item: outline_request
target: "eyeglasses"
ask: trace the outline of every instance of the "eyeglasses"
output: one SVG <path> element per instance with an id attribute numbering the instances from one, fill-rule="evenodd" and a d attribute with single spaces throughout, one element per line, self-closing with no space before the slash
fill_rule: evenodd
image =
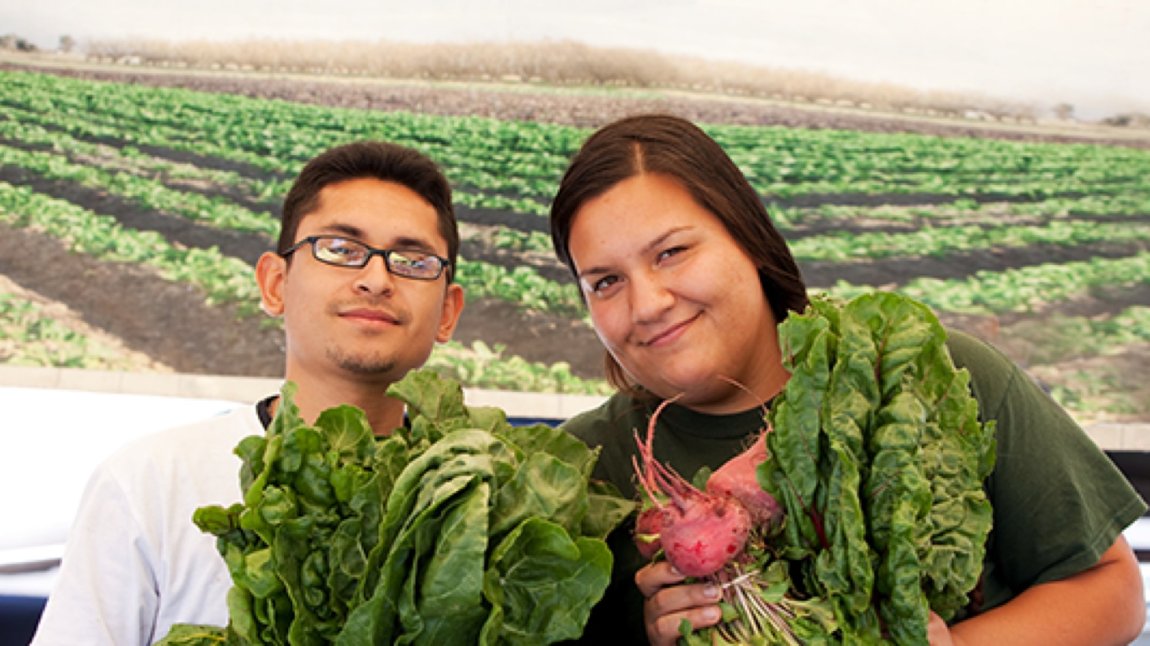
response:
<path id="1" fill-rule="evenodd" d="M 374 255 L 381 255 L 388 272 L 402 277 L 420 280 L 435 280 L 451 265 L 450 260 L 436 255 L 413 250 L 377 249 L 353 239 L 336 236 L 310 236 L 301 240 L 281 253 L 282 257 L 286 258 L 305 245 L 310 245 L 315 259 L 326 264 L 350 268 L 361 268 L 366 266 Z"/>

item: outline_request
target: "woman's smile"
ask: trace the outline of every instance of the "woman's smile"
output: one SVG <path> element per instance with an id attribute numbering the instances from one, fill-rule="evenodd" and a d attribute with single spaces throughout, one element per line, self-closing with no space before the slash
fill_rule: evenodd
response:
<path id="1" fill-rule="evenodd" d="M 637 345 L 644 347 L 662 348 L 673 344 L 685 335 L 693 324 L 697 321 L 701 314 L 700 312 L 687 319 L 678 322 L 670 326 L 662 328 L 658 331 L 640 340 Z"/>

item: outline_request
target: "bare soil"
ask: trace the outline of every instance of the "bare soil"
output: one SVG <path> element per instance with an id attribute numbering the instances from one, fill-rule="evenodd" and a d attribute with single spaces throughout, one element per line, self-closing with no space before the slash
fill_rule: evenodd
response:
<path id="1" fill-rule="evenodd" d="M 1150 148 L 1150 139 L 1084 129 L 1073 133 L 1031 127 L 948 122 L 778 105 L 765 102 L 670 94 L 647 98 L 440 85 L 165 73 L 143 70 L 53 69 L 43 71 L 91 78 L 173 86 L 346 107 L 489 116 L 504 119 L 526 119 L 592 126 L 639 111 L 666 111 L 704 122 L 759 124 L 1005 138 L 1040 141 L 1088 141 Z M 166 281 L 142 266 L 98 261 L 65 251 L 57 241 L 39 233 L 0 225 L 0 276 L 66 305 L 86 322 L 120 339 L 127 347 L 179 372 L 276 377 L 282 372 L 282 333 L 261 318 L 241 318 L 232 307 L 208 307 L 196 289 Z M 507 347 L 505 353 L 544 363 L 569 362 L 577 375 L 600 378 L 603 354 L 596 337 L 581 319 L 523 311 L 510 302 L 469 300 L 455 339 L 467 344 L 476 340 Z M 860 284 L 898 284 L 909 276 L 962 277 L 980 268 L 991 269 L 1128 254 L 1146 246 L 1105 245 L 1068 248 L 1033 247 L 972 253 L 943 261 L 928 258 L 827 265 L 812 262 L 802 267 L 810 286 L 828 286 L 841 279 Z M 125 226 L 156 231 L 186 246 L 218 246 L 224 252 L 251 262 L 272 243 L 263 236 L 225 232 L 143 209 L 118 198 L 70 184 L 46 181 L 10 167 L 0 167 L 0 180 L 30 185 L 100 213 L 115 215 Z M 950 317 L 943 322 L 994 342 L 1022 364 L 1027 361 L 1026 336 L 1012 334 L 1012 327 L 1046 316 L 1114 313 L 1132 304 L 1150 302 L 1150 286 L 1142 289 L 1098 294 L 1026 317 Z M 1098 369 L 1098 362 L 1113 361 L 1110 371 L 1130 375 L 1132 394 L 1150 402 L 1146 373 L 1150 353 L 1143 348 L 1120 358 L 1067 358 L 1066 370 Z M 482 243 L 481 230 L 500 214 L 460 211 L 463 227 L 472 227 L 463 250 L 464 256 L 512 266 L 525 262 L 523 255 L 504 253 Z M 547 276 L 567 281 L 566 269 L 545 255 L 529 261 Z M 148 150 L 150 154 L 179 161 L 183 155 L 171 150 Z M 900 196 L 901 201 L 928 203 L 942 196 Z M 1058 379 L 1058 367 L 1045 366 L 1043 377 Z M 834 196 L 816 196 L 826 203 L 842 203 Z M 511 223 L 516 214 L 502 214 Z"/>

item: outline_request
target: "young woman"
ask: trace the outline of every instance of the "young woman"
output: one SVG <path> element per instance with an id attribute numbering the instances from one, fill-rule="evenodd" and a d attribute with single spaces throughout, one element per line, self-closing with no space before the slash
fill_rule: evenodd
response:
<path id="1" fill-rule="evenodd" d="M 607 374 L 619 392 L 598 408 L 571 419 L 565 427 L 591 445 L 602 448 L 596 475 L 634 496 L 632 456 L 636 453 L 632 431 L 644 428 L 655 407 L 665 398 L 679 398 L 659 416 L 654 458 L 689 476 L 704 466 L 715 468 L 744 448 L 762 424 L 762 406 L 783 389 L 789 376 L 782 364 L 775 328 L 792 311 L 801 311 L 808 301 L 799 269 L 755 191 L 718 144 L 692 123 L 665 114 L 624 118 L 595 132 L 571 161 L 551 209 L 551 230 L 556 253 L 578 279 L 596 331 L 607 351 Z M 968 336 L 951 331 L 947 346 L 957 366 L 968 370 L 982 420 L 997 423 L 997 464 L 985 487 L 995 510 L 979 591 L 980 609 L 948 627 L 935 615 L 929 627 L 931 644 L 1129 643 L 1142 629 L 1145 611 L 1139 568 L 1121 532 L 1147 508 L 1116 468 L 1079 427 L 1019 369 L 992 348 Z M 611 538 L 616 560 L 615 580 L 588 627 L 584 640 L 674 643 L 683 619 L 698 629 L 719 622 L 718 591 L 706 584 L 689 584 L 665 562 L 647 563 L 634 547 L 628 527 Z"/>

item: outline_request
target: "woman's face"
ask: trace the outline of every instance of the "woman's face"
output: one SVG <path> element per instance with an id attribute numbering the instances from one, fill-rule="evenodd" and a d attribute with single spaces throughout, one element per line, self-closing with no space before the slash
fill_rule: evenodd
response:
<path id="1" fill-rule="evenodd" d="M 725 413 L 745 410 L 773 397 L 787 380 L 778 352 L 775 321 L 761 287 L 754 262 L 735 241 L 717 217 L 697 203 L 678 181 L 661 174 L 643 174 L 631 177 L 583 205 L 575 215 L 569 237 L 569 247 L 597 334 L 613 357 L 637 382 L 661 398 L 682 394 L 681 403 L 702 412 Z M 752 393 L 730 384 L 724 377 L 737 381 Z"/>

